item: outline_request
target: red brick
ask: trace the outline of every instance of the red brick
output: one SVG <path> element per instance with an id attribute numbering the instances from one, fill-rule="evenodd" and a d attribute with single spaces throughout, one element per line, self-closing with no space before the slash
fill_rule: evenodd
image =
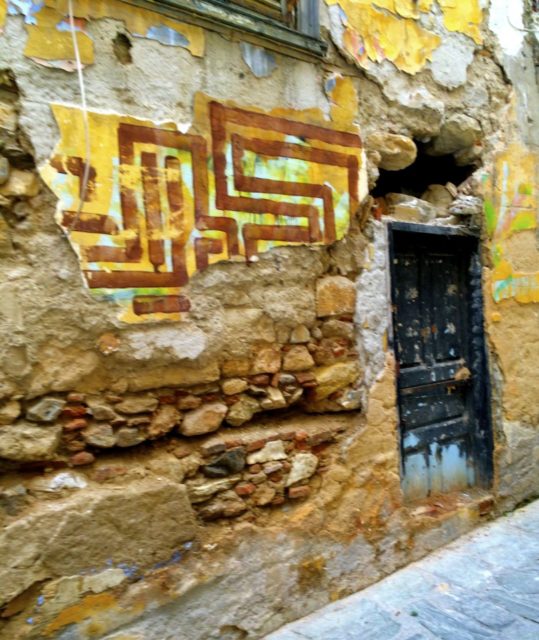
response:
<path id="1" fill-rule="evenodd" d="M 305 441 L 308 439 L 309 435 L 306 431 L 302 430 L 296 432 L 295 436 L 295 440 L 299 442 Z"/>
<path id="2" fill-rule="evenodd" d="M 270 383 L 271 379 L 269 375 L 265 374 L 258 374 L 249 377 L 249 381 L 252 385 L 259 386 L 268 386 Z M 280 374 L 276 374 L 274 375 L 278 375 Z"/>
<path id="3" fill-rule="evenodd" d="M 249 466 L 249 472 L 254 474 L 259 473 L 262 471 L 262 465 L 260 464 L 254 464 Z"/>
<path id="4" fill-rule="evenodd" d="M 252 452 L 260 449 L 264 447 L 267 441 L 266 439 L 261 439 L 248 443 L 247 446 L 247 452 Z"/>
<path id="5" fill-rule="evenodd" d="M 65 418 L 78 418 L 82 417 L 86 415 L 88 411 L 87 407 L 83 405 L 67 405 L 63 410 L 61 415 Z"/>
<path id="6" fill-rule="evenodd" d="M 72 420 L 65 424 L 63 428 L 66 432 L 76 431 L 84 429 L 88 426 L 88 421 L 83 418 L 79 418 Z"/>
<path id="7" fill-rule="evenodd" d="M 309 486 L 305 485 L 302 486 L 292 487 L 288 489 L 288 494 L 290 499 L 300 499 L 307 498 L 310 494 L 311 491 Z"/>
<path id="8" fill-rule="evenodd" d="M 248 496 L 252 494 L 256 490 L 256 486 L 254 484 L 250 483 L 247 483 L 243 484 L 238 484 L 234 489 L 238 496 Z"/>
<path id="9" fill-rule="evenodd" d="M 89 452 L 85 451 L 82 451 L 70 457 L 69 462 L 74 466 L 81 466 L 91 464 L 95 461 L 95 456 Z"/>
<path id="10" fill-rule="evenodd" d="M 157 397 L 160 403 L 161 404 L 172 405 L 176 404 L 177 398 L 173 395 L 165 395 Z"/>
<path id="11" fill-rule="evenodd" d="M 110 479 L 114 478 L 118 476 L 125 475 L 128 471 L 126 467 L 118 466 L 104 466 L 106 467 L 101 467 L 94 472 L 92 477 L 95 482 L 101 483 L 105 482 Z"/>
<path id="12" fill-rule="evenodd" d="M 271 506 L 277 506 L 282 505 L 285 501 L 285 500 L 284 496 L 278 495 L 280 496 L 276 496 L 271 502 Z"/>

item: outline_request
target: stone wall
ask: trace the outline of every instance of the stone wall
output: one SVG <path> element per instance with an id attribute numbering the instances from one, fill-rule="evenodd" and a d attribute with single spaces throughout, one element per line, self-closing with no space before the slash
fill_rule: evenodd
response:
<path id="1" fill-rule="evenodd" d="M 530 16 L 524 4 L 508 9 L 503 2 L 470 2 L 460 9 L 446 1 L 321 2 L 322 35 L 329 47 L 324 61 L 273 49 L 114 0 L 74 3 L 88 110 L 84 115 L 64 1 L 48 0 L 43 4 L 0 1 L 0 423 L 0 637 L 133 640 L 259 638 L 281 624 L 362 587 L 456 537 L 479 522 L 538 494 L 538 357 L 537 140 L 530 105 L 537 101 L 532 44 L 521 31 L 517 47 L 506 31 L 508 20 L 524 29 Z M 402 493 L 389 284 L 387 222 L 397 220 L 468 230 L 481 236 L 495 451 L 493 486 L 405 503 Z"/>

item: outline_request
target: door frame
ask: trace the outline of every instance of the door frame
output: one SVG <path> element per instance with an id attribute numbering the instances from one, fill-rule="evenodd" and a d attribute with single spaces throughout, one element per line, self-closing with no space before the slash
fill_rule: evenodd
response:
<path id="1" fill-rule="evenodd" d="M 401 429 L 398 360 L 397 348 L 394 328 L 396 319 L 395 315 L 394 286 L 396 281 L 395 260 L 395 234 L 406 234 L 411 239 L 415 236 L 443 236 L 454 239 L 460 249 L 464 249 L 469 256 L 467 282 L 468 329 L 470 334 L 470 367 L 472 374 L 472 400 L 475 412 L 474 427 L 472 431 L 473 454 L 476 462 L 476 486 L 483 488 L 490 488 L 493 481 L 493 437 L 491 403 L 491 391 L 484 323 L 484 308 L 482 282 L 482 267 L 479 236 L 460 228 L 445 226 L 435 226 L 406 222 L 394 221 L 387 223 L 389 257 L 391 316 L 389 339 L 389 345 L 395 356 L 396 367 L 395 384 L 396 388 L 401 481 L 404 476 L 404 464 L 403 441 Z"/>

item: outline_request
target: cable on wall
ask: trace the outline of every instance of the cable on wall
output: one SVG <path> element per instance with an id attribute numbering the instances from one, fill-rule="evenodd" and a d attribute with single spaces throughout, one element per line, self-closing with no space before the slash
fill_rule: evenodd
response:
<path id="1" fill-rule="evenodd" d="M 76 67 L 80 91 L 85 141 L 85 147 L 84 170 L 80 190 L 80 195 L 79 204 L 76 215 L 70 225 L 74 226 L 79 219 L 82 211 L 82 208 L 86 198 L 90 174 L 91 160 L 91 150 L 89 125 L 85 86 L 83 74 L 83 70 L 76 33 L 73 5 L 72 0 L 68 0 L 68 8 L 69 22 L 75 56 Z"/>

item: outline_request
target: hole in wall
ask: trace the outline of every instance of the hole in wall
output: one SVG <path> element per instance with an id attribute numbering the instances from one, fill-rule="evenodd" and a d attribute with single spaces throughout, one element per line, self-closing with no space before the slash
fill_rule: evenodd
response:
<path id="1" fill-rule="evenodd" d="M 128 36 L 123 33 L 118 32 L 113 40 L 113 51 L 118 61 L 122 64 L 132 64 L 132 58 L 131 53 L 132 45 L 131 41 Z"/>
<path id="2" fill-rule="evenodd" d="M 389 193 L 400 193 L 420 198 L 427 188 L 433 184 L 444 184 L 451 182 L 457 186 L 471 176 L 476 169 L 476 165 L 459 166 L 453 155 L 434 156 L 428 155 L 425 151 L 426 144 L 416 142 L 418 150 L 417 159 L 411 166 L 399 171 L 392 171 L 380 169 L 380 175 L 372 193 L 373 197 L 382 197 Z"/>

